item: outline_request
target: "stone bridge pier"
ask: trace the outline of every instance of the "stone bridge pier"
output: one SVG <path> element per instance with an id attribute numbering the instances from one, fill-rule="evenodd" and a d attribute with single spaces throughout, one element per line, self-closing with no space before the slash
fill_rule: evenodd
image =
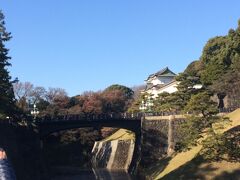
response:
<path id="1" fill-rule="evenodd" d="M 181 115 L 172 115 L 168 116 L 146 116 L 146 117 L 142 124 L 142 128 L 144 133 L 143 137 L 143 141 L 144 141 L 151 144 L 152 142 L 152 148 L 159 151 L 155 152 L 158 154 L 159 158 L 169 156 L 174 152 L 175 147 L 176 143 L 180 140 L 181 137 L 180 137 L 178 129 L 179 129 L 181 123 L 185 122 L 185 117 Z"/>

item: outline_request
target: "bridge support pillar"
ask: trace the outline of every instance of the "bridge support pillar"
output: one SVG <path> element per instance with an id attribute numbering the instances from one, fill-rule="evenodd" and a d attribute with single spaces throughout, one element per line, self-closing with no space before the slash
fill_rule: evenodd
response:
<path id="1" fill-rule="evenodd" d="M 139 162 L 140 164 L 141 158 L 141 153 L 142 137 L 142 125 L 143 121 L 145 118 L 146 117 L 142 117 L 141 120 L 140 127 L 135 127 L 138 129 L 135 132 L 135 145 L 133 154 L 132 161 L 129 168 L 128 172 L 131 174 L 135 175 L 137 173 Z"/>
<path id="2" fill-rule="evenodd" d="M 174 115 L 170 115 L 169 117 L 168 124 L 168 144 L 167 155 L 170 156 L 173 154 L 174 150 L 174 143 L 173 128 L 173 121 L 175 118 L 175 116 Z"/>

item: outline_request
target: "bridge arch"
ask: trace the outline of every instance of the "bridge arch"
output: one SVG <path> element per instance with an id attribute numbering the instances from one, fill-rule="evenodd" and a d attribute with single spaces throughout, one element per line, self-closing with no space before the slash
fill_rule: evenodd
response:
<path id="1" fill-rule="evenodd" d="M 78 120 L 74 119 L 70 120 L 50 120 L 40 121 L 36 122 L 36 126 L 39 136 L 40 140 L 52 133 L 61 131 L 66 130 L 81 128 L 92 127 L 100 128 L 102 127 L 106 127 L 121 128 L 129 130 L 135 133 L 135 146 L 133 155 L 129 170 L 130 173 L 133 174 L 136 172 L 137 167 L 140 160 L 141 144 L 142 133 L 141 132 L 142 121 L 141 118 L 137 119 L 120 118 L 118 119 L 105 119 L 83 120 Z"/>
<path id="2" fill-rule="evenodd" d="M 102 120 L 77 120 L 57 121 L 42 121 L 36 123 L 38 134 L 39 132 L 40 139 L 41 139 L 47 136 L 52 133 L 61 131 L 66 130 L 81 128 L 92 127 L 100 128 L 103 127 L 122 128 L 132 131 L 136 134 L 136 135 L 141 134 L 141 119 L 136 120 L 128 119 L 116 119 L 112 120 L 104 119 L 106 120 L 100 119 Z"/>

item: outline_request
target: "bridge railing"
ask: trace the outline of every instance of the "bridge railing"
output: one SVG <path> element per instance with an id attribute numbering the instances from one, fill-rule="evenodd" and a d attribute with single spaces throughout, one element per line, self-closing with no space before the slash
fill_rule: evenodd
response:
<path id="1" fill-rule="evenodd" d="M 145 116 L 165 116 L 174 115 L 178 115 L 183 114 L 179 111 L 172 111 L 170 112 L 147 112 L 146 111 Z"/>
<path id="2" fill-rule="evenodd" d="M 120 119 L 131 120 L 139 119 L 139 120 L 144 117 L 151 116 L 161 116 L 178 115 L 182 115 L 183 113 L 179 111 L 173 111 L 169 112 L 149 112 L 129 113 L 113 113 L 93 114 L 69 114 L 53 116 L 45 116 L 36 118 L 34 121 L 38 122 L 53 121 L 72 121 L 76 120 L 76 121 L 80 120 L 83 121 L 102 120 L 109 120 Z M 222 113 L 229 113 L 240 107 L 233 107 L 229 108 L 219 109 L 219 112 Z M 186 113 L 189 114 L 191 114 L 191 112 Z"/>
<path id="3" fill-rule="evenodd" d="M 90 114 L 86 114 L 82 115 L 78 114 L 72 114 L 53 116 L 48 116 L 38 117 L 33 121 L 39 122 L 43 122 L 50 121 L 54 122 L 55 121 L 85 121 L 102 120 L 112 120 L 116 119 L 131 120 L 140 119 L 145 115 L 142 113 L 110 113 L 108 114 L 100 114 L 96 115 Z"/>

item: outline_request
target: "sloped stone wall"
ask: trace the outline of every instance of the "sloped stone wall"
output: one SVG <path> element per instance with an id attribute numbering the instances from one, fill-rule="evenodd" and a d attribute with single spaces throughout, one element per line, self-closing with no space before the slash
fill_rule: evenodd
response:
<path id="1" fill-rule="evenodd" d="M 134 150 L 134 140 L 128 139 L 126 140 L 121 140 L 105 141 L 101 141 L 95 142 L 95 144 L 92 150 L 92 164 L 93 168 L 105 168 L 113 170 L 113 169 L 118 170 L 125 170 L 127 171 L 130 165 L 132 158 Z"/>

